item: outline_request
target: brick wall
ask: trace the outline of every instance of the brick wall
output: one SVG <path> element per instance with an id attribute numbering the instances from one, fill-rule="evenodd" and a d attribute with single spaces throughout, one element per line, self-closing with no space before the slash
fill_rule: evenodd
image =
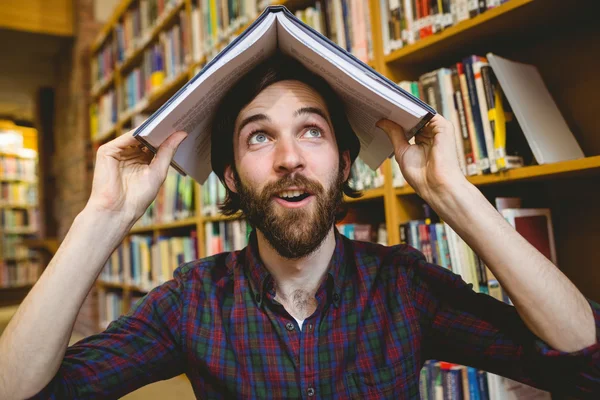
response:
<path id="1" fill-rule="evenodd" d="M 56 178 L 55 207 L 54 214 L 58 223 L 58 234 L 60 241 L 66 235 L 75 217 L 83 208 L 88 200 L 92 181 L 92 166 L 94 153 L 89 138 L 89 93 L 91 88 L 90 77 L 90 46 L 101 28 L 101 23 L 94 21 L 94 0 L 74 0 L 75 36 L 71 45 L 64 49 L 59 59 L 56 94 L 55 152 L 52 157 L 52 173 Z M 83 335 L 89 335 L 97 331 L 98 311 L 96 290 L 93 288 L 81 309 L 74 330 Z M 83 255 L 82 262 L 86 262 Z"/>

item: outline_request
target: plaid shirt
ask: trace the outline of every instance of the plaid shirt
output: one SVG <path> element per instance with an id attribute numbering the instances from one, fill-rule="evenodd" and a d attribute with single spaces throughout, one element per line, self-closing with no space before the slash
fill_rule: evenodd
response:
<path id="1" fill-rule="evenodd" d="M 575 353 L 565 353 L 553 349 L 529 332 L 514 308 L 487 295 L 475 293 L 460 277 L 441 267 L 427 263 L 421 253 L 405 245 L 389 247 L 349 240 L 336 232 L 336 247 L 326 277 L 316 294 L 317 310 L 305 320 L 301 331 L 296 322 L 275 299 L 273 279 L 258 257 L 255 233 L 251 236 L 249 246 L 242 251 L 222 254 L 182 265 L 176 271 L 173 279 L 151 291 L 126 315 L 111 323 L 105 332 L 87 338 L 68 348 L 58 374 L 37 397 L 42 398 L 116 398 L 152 382 L 186 373 L 198 398 L 250 398 L 413 399 L 419 397 L 419 371 L 427 359 L 445 360 L 486 370 L 547 390 L 587 397 L 600 393 L 600 344 L 596 344 Z M 590 300 L 597 328 L 600 333 L 600 306 Z"/>

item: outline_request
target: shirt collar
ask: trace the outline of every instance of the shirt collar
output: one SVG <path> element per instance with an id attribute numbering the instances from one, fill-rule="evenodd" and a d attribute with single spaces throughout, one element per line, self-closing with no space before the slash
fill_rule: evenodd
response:
<path id="1" fill-rule="evenodd" d="M 249 237 L 248 245 L 245 251 L 245 266 L 248 273 L 251 288 L 254 294 L 255 301 L 260 306 L 265 298 L 266 291 L 273 279 L 270 273 L 265 266 L 259 256 L 256 230 L 253 230 Z M 341 300 L 341 291 L 343 278 L 343 274 L 345 270 L 346 261 L 343 236 L 338 232 L 337 227 L 334 227 L 334 232 L 336 243 L 332 257 L 329 264 L 327 281 L 329 296 L 335 307 L 339 307 Z"/>

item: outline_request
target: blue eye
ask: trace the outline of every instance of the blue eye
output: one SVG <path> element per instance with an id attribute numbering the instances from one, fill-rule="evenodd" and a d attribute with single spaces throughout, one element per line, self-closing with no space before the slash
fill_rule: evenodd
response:
<path id="1" fill-rule="evenodd" d="M 311 138 L 317 138 L 322 137 L 322 134 L 320 129 L 315 127 L 313 127 L 306 131 L 306 132 L 304 136 Z"/>
<path id="2" fill-rule="evenodd" d="M 251 144 L 261 144 L 266 142 L 267 141 L 267 137 L 265 134 L 259 132 L 257 133 L 251 134 L 248 140 L 248 143 Z"/>

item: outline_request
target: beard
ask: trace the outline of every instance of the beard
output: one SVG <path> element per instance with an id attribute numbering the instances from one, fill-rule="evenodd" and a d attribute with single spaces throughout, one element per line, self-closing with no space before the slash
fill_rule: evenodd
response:
<path id="1" fill-rule="evenodd" d="M 309 179 L 302 175 L 288 175 L 275 182 L 267 184 L 260 193 L 243 184 L 235 169 L 234 174 L 240 200 L 240 206 L 244 215 L 250 224 L 261 232 L 273 249 L 281 256 L 288 259 L 299 259 L 312 253 L 319 248 L 335 221 L 336 214 L 342 202 L 343 194 L 343 163 L 341 160 L 336 177 L 327 190 L 319 183 Z M 292 186 L 300 187 L 313 195 L 314 205 L 304 207 L 288 209 L 276 205 L 272 197 Z"/>

